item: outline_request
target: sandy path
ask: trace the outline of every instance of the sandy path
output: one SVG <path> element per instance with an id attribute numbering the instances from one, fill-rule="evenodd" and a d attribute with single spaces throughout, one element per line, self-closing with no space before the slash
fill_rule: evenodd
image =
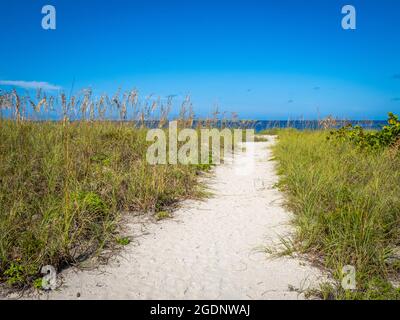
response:
<path id="1" fill-rule="evenodd" d="M 296 299 L 303 297 L 289 287 L 306 288 L 320 273 L 303 262 L 292 258 L 268 259 L 266 254 L 259 249 L 291 231 L 289 224 L 290 214 L 281 207 L 282 195 L 273 186 L 277 179 L 274 169 L 274 162 L 268 160 L 272 155 L 268 147 L 275 141 L 270 137 L 268 142 L 253 143 L 255 164 L 254 170 L 245 175 L 238 175 L 238 170 L 243 163 L 251 160 L 247 153 L 241 153 L 233 163 L 217 166 L 214 177 L 210 178 L 209 185 L 215 195 L 205 201 L 186 201 L 181 209 L 174 213 L 174 218 L 160 222 L 141 225 L 132 222 L 126 226 L 133 234 L 137 234 L 138 226 L 146 228 L 145 233 L 123 249 L 120 256 L 114 257 L 108 264 L 91 271 L 77 271 L 72 268 L 63 272 L 64 286 L 49 295 L 42 295 L 41 299 L 76 299 L 78 295 L 82 299 Z"/>

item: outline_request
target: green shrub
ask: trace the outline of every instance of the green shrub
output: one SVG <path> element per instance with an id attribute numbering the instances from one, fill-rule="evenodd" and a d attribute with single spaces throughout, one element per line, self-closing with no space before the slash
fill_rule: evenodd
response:
<path id="1" fill-rule="evenodd" d="M 388 124 L 378 131 L 365 131 L 362 127 L 358 126 L 354 126 L 354 127 L 350 124 L 340 129 L 335 131 L 331 131 L 331 135 L 327 138 L 336 141 L 351 141 L 356 145 L 361 148 L 379 148 L 391 146 L 400 140 L 400 122 L 397 115 L 392 114 L 394 113 L 389 113 Z"/>

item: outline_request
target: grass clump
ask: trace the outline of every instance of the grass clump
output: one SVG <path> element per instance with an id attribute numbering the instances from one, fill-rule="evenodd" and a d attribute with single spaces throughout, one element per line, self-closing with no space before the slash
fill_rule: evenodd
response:
<path id="1" fill-rule="evenodd" d="M 338 143 L 331 143 L 326 139 L 330 134 L 324 131 L 311 132 L 281 131 L 279 135 L 279 141 L 274 150 L 275 155 L 279 162 L 279 172 L 281 176 L 279 187 L 286 191 L 289 206 L 295 214 L 294 221 L 297 231 L 294 244 L 298 250 L 312 254 L 322 265 L 332 270 L 333 276 L 338 282 L 338 286 L 331 287 L 325 286 L 324 297 L 333 297 L 337 299 L 388 298 L 400 298 L 400 291 L 392 286 L 388 279 L 398 276 L 400 268 L 399 257 L 396 253 L 400 242 L 400 157 L 398 152 L 393 153 L 392 148 L 369 149 L 356 148 L 353 142 L 346 139 Z M 346 265 L 353 265 L 356 271 L 357 291 L 344 291 L 341 287 L 342 269 Z"/>
<path id="2" fill-rule="evenodd" d="M 165 214 L 177 201 L 190 197 L 200 197 L 208 195 L 203 188 L 199 188 L 198 177 L 201 171 L 208 171 L 214 166 L 211 155 L 207 164 L 180 164 L 150 165 L 146 159 L 146 153 L 152 142 L 146 142 L 146 135 L 151 127 L 166 130 L 174 104 L 172 96 L 165 99 L 151 95 L 141 99 L 137 90 L 124 91 L 120 89 L 111 96 L 94 94 L 90 87 L 66 95 L 63 91 L 53 96 L 39 88 L 36 92 L 13 89 L 9 91 L 0 90 L 0 283 L 6 282 L 13 286 L 40 285 L 40 267 L 51 265 L 58 269 L 99 252 L 104 246 L 128 244 L 129 239 L 118 237 L 116 229 L 121 212 L 140 212 L 159 213 L 159 218 L 166 218 Z M 195 119 L 192 103 L 188 94 L 181 103 L 177 124 L 178 129 L 189 128 L 225 128 L 228 122 L 216 108 L 211 119 Z M 238 127 L 247 128 L 249 124 L 245 121 L 234 121 Z"/>
<path id="3" fill-rule="evenodd" d="M 131 241 L 130 241 L 129 237 L 118 237 L 116 240 L 117 244 L 124 246 L 128 245 Z"/>
<path id="4" fill-rule="evenodd" d="M 276 135 L 283 129 L 279 128 L 271 128 L 269 129 L 265 129 L 258 132 L 257 135 Z"/>
<path id="5" fill-rule="evenodd" d="M 268 142 L 268 138 L 264 136 L 255 135 L 254 138 L 254 142 Z"/>
<path id="6" fill-rule="evenodd" d="M 115 242 L 119 213 L 129 211 L 152 212 L 164 210 L 180 199 L 197 195 L 196 183 L 197 179 L 195 167 L 182 165 L 165 165 L 151 166 L 146 160 L 146 152 L 150 142 L 146 142 L 146 129 L 134 128 L 131 123 L 122 123 L 102 121 L 94 122 L 40 122 L 7 120 L 0 121 L 0 281 L 16 287 L 35 284 L 39 279 L 41 266 L 52 265 L 59 269 L 68 264 L 76 262 Z M 125 238 L 116 243 L 126 244 Z"/>
<path id="7" fill-rule="evenodd" d="M 171 214 L 169 212 L 165 211 L 161 211 L 157 213 L 156 214 L 156 220 L 158 221 L 166 219 L 171 218 Z"/>

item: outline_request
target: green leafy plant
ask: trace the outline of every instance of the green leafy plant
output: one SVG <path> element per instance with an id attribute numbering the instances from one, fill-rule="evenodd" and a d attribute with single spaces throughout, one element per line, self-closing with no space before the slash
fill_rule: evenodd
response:
<path id="1" fill-rule="evenodd" d="M 15 263 L 11 263 L 11 264 L 8 269 L 4 271 L 4 275 L 6 276 L 7 280 L 7 284 L 12 285 L 22 284 L 24 279 L 24 269 L 22 265 L 19 265 Z"/>
<path id="2" fill-rule="evenodd" d="M 38 278 L 34 280 L 33 283 L 33 287 L 40 290 L 41 289 L 43 288 L 43 278 Z"/>
<path id="3" fill-rule="evenodd" d="M 156 214 L 156 218 L 158 221 L 161 220 L 166 219 L 171 217 L 170 213 L 166 211 L 161 211 Z"/>
<path id="4" fill-rule="evenodd" d="M 117 244 L 124 246 L 128 245 L 131 241 L 130 241 L 129 237 L 121 237 L 116 239 Z"/>
<path id="5" fill-rule="evenodd" d="M 398 116 L 392 113 L 388 113 L 388 125 L 384 126 L 382 130 L 376 131 L 368 131 L 364 130 L 361 126 L 353 126 L 350 124 L 339 129 L 334 131 L 330 131 L 330 136 L 328 136 L 328 140 L 341 141 L 350 141 L 359 147 L 363 149 L 368 148 L 377 148 L 388 147 L 393 145 L 400 140 L 400 122 Z"/>
<path id="6" fill-rule="evenodd" d="M 106 204 L 101 198 L 99 195 L 94 192 L 77 192 L 72 195 L 72 199 L 74 203 L 79 210 L 86 210 L 92 214 L 105 215 L 108 213 L 109 209 Z"/>

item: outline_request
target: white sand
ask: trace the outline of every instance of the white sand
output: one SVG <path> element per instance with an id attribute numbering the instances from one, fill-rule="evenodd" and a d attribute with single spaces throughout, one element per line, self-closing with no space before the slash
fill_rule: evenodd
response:
<path id="1" fill-rule="evenodd" d="M 214 176 L 208 180 L 208 184 L 213 191 L 214 196 L 204 201 L 185 201 L 181 209 L 174 213 L 174 218 L 156 223 L 139 224 L 132 218 L 126 229 L 134 236 L 140 228 L 143 234 L 123 249 L 119 255 L 111 259 L 109 263 L 91 271 L 81 271 L 71 268 L 61 273 L 64 283 L 61 288 L 49 294 L 42 294 L 40 299 L 76 299 L 78 295 L 82 299 L 298 299 L 303 297 L 289 287 L 306 289 L 310 284 L 315 284 L 320 274 L 318 270 L 297 259 L 287 258 L 272 259 L 260 249 L 268 243 L 275 242 L 292 231 L 289 223 L 291 214 L 282 207 L 282 194 L 273 187 L 277 180 L 273 161 L 268 161 L 272 154 L 268 147 L 276 140 L 269 137 L 269 142 L 253 143 L 255 163 L 254 170 L 246 175 L 238 175 L 238 171 L 244 163 L 249 163 L 251 154 L 241 153 L 232 164 L 224 164 L 216 167 Z"/>

